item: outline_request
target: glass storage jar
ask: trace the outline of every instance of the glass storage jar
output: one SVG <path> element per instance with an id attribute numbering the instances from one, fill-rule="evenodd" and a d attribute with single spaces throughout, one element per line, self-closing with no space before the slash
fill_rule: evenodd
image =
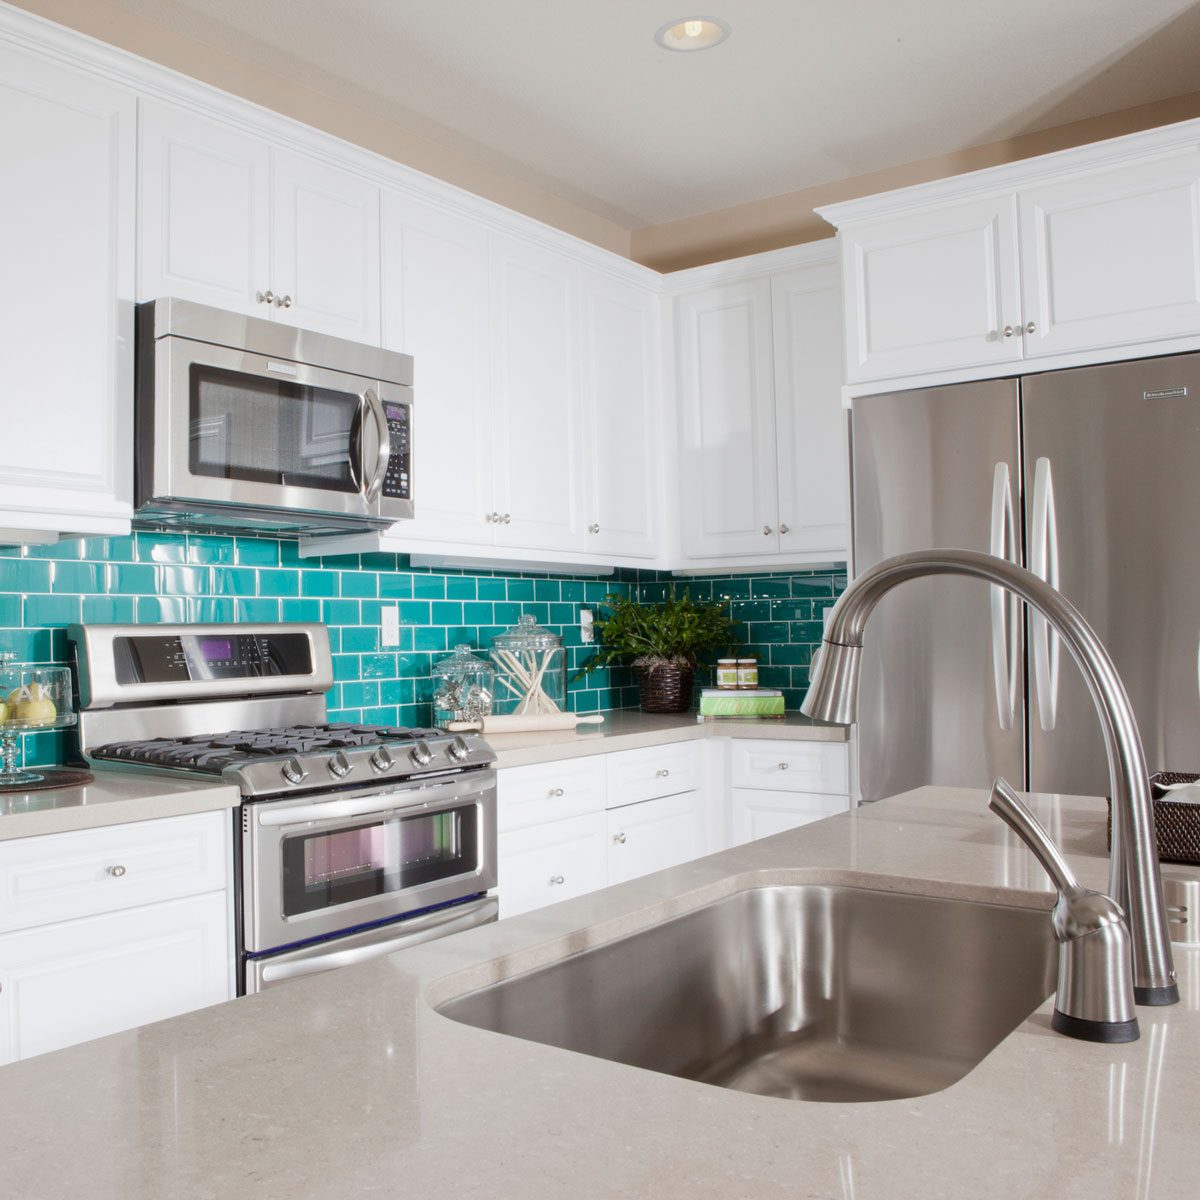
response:
<path id="1" fill-rule="evenodd" d="M 550 714 L 566 711 L 566 654 L 561 637 L 538 625 L 533 615 L 525 614 L 520 617 L 518 624 L 493 639 L 491 657 L 496 667 L 496 712 L 500 714 L 525 715 Z"/>
<path id="2" fill-rule="evenodd" d="M 18 740 L 21 734 L 66 728 L 76 723 L 70 667 L 51 664 L 18 664 L 13 653 L 0 653 L 0 787 L 11 787 L 42 782 L 45 777 L 35 771 L 21 770 L 16 765 Z"/>
<path id="3" fill-rule="evenodd" d="M 435 724 L 443 728 L 457 721 L 478 722 L 492 713 L 493 705 L 495 671 L 491 663 L 473 653 L 469 644 L 455 645 L 453 655 L 436 664 L 431 672 L 434 683 L 433 703 Z"/>

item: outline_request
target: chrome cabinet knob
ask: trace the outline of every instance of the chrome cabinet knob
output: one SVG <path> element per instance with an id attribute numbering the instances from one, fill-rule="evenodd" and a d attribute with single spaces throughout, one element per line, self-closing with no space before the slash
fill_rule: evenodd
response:
<path id="1" fill-rule="evenodd" d="M 785 761 L 777 763 L 778 770 L 784 771 L 788 770 L 790 764 Z"/>
<path id="2" fill-rule="evenodd" d="M 595 523 L 588 525 L 588 532 L 591 534 L 598 534 L 600 530 L 600 526 Z"/>
<path id="3" fill-rule="evenodd" d="M 565 878 L 561 874 L 550 877 L 549 882 L 550 886 L 561 885 L 565 882 Z"/>
<path id="4" fill-rule="evenodd" d="M 762 530 L 763 536 L 770 536 L 773 531 L 769 525 L 764 525 Z"/>
<path id="5" fill-rule="evenodd" d="M 410 758 L 417 766 L 426 766 L 433 760 L 434 752 L 426 742 L 422 740 L 417 742 L 415 746 L 410 750 Z"/>
<path id="6" fill-rule="evenodd" d="M 281 773 L 283 777 L 289 784 L 298 785 L 306 779 L 309 773 L 303 766 L 299 759 L 291 756 L 281 767 Z"/>
<path id="7" fill-rule="evenodd" d="M 286 295 L 281 297 L 275 297 L 274 302 L 277 307 L 290 308 L 294 302 L 290 295 Z"/>
<path id="8" fill-rule="evenodd" d="M 106 868 L 106 873 L 113 878 L 119 878 L 125 876 L 127 870 L 124 865 L 116 864 Z"/>
<path id="9" fill-rule="evenodd" d="M 343 778 L 351 772 L 353 766 L 344 751 L 339 750 L 329 757 L 327 765 L 329 770 L 336 778 Z"/>
<path id="10" fill-rule="evenodd" d="M 668 777 L 670 773 L 668 769 L 658 769 L 656 772 L 656 777 L 664 778 Z"/>
<path id="11" fill-rule="evenodd" d="M 1028 321 L 1024 327 L 1024 332 L 1030 334 L 1034 333 L 1036 329 L 1035 323 L 1032 321 Z"/>
<path id="12" fill-rule="evenodd" d="M 493 512 L 485 518 L 490 522 L 495 523 L 500 523 L 501 519 L 499 512 Z"/>
<path id="13" fill-rule="evenodd" d="M 790 531 L 788 524 L 781 524 L 779 528 L 780 534 L 785 535 Z"/>
<path id="14" fill-rule="evenodd" d="M 469 757 L 470 749 L 465 740 L 460 736 L 456 736 L 451 741 L 447 749 L 448 755 L 453 759 L 459 762 L 465 761 Z"/>
<path id="15" fill-rule="evenodd" d="M 614 835 L 612 841 L 613 839 L 614 844 L 625 844 L 628 836 L 623 832 Z"/>
<path id="16" fill-rule="evenodd" d="M 394 759 L 389 749 L 385 746 L 379 746 L 371 755 L 369 761 L 372 769 L 380 773 L 390 770 L 394 765 Z"/>
<path id="17" fill-rule="evenodd" d="M 265 291 L 257 291 L 256 298 L 259 303 L 273 304 L 276 299 L 274 292 L 269 289 Z"/>
<path id="18" fill-rule="evenodd" d="M 507 525 L 511 523 L 511 514 L 505 513 L 502 518 L 502 522 Z"/>
<path id="19" fill-rule="evenodd" d="M 560 787 L 550 789 L 549 795 L 556 797 L 562 797 L 564 794 L 564 789 Z"/>
<path id="20" fill-rule="evenodd" d="M 1002 332 L 1003 339 L 1010 339 L 1015 336 L 1018 331 L 1019 327 L 1015 327 L 1011 325 L 1004 325 Z"/>

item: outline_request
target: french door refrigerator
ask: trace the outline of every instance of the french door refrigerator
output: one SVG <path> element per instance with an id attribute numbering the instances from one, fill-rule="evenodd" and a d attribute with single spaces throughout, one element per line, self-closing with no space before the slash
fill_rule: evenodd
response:
<path id="1" fill-rule="evenodd" d="M 1050 580 L 1083 612 L 1113 655 L 1138 717 L 1150 770 L 1200 770 L 1200 355 L 1182 355 L 860 398 L 851 411 L 854 570 L 859 573 L 892 554 L 938 547 L 966 548 L 1002 555 Z M 862 800 L 870 801 L 928 783 L 985 788 L 997 774 L 1032 790 L 1105 795 L 1109 776 L 1099 724 L 1083 680 L 1053 631 L 1006 594 L 977 581 L 946 576 L 907 583 L 884 597 L 866 629 L 859 714 L 859 776 Z"/>

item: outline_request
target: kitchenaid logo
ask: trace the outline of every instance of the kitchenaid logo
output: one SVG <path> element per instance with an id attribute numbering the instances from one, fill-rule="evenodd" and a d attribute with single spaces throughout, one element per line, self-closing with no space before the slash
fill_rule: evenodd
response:
<path id="1" fill-rule="evenodd" d="M 1188 394 L 1188 387 L 1179 387 L 1150 391 L 1143 391 L 1143 398 L 1146 400 L 1154 400 L 1186 397 Z"/>

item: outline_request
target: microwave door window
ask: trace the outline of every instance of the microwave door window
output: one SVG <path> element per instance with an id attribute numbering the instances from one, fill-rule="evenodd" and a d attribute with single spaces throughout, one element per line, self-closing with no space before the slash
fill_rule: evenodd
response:
<path id="1" fill-rule="evenodd" d="M 190 469 L 194 475 L 349 493 L 360 491 L 352 466 L 358 439 L 360 400 L 356 394 L 193 364 L 190 382 Z"/>

